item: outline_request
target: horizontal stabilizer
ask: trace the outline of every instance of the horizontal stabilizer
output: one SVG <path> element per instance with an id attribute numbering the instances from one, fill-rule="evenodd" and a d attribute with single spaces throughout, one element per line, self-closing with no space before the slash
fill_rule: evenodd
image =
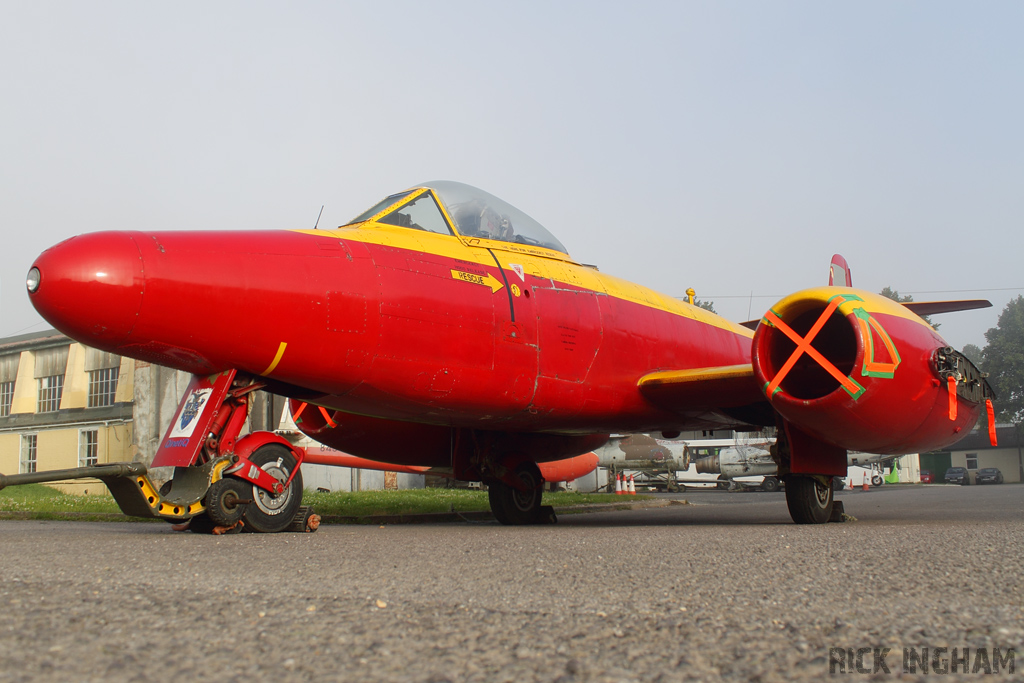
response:
<path id="1" fill-rule="evenodd" d="M 915 302 L 902 302 L 904 306 L 919 316 L 978 309 L 992 307 L 991 301 L 983 300 L 960 300 L 955 301 Z"/>
<path id="2" fill-rule="evenodd" d="M 738 365 L 724 366 L 653 372 L 643 377 L 637 382 L 641 392 L 653 402 L 675 410 L 694 410 L 739 407 L 766 401 L 765 397 L 758 387 L 751 364 Z"/>

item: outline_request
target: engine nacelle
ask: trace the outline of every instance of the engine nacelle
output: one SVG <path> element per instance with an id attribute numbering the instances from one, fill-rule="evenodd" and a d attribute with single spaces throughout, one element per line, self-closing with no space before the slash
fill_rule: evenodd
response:
<path id="1" fill-rule="evenodd" d="M 753 342 L 753 369 L 772 406 L 784 419 L 815 438 L 839 448 L 882 454 L 922 452 L 950 445 L 972 428 L 992 391 L 979 372 L 965 357 L 949 348 L 945 341 L 924 321 L 901 304 L 870 292 L 842 287 L 823 287 L 800 291 L 781 300 L 766 313 L 756 331 Z M 956 379 L 951 400 L 949 376 Z"/>

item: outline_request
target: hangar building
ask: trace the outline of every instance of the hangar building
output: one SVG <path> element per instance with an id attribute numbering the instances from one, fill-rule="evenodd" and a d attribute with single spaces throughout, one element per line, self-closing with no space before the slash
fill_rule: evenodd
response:
<path id="1" fill-rule="evenodd" d="M 137 461 L 150 463 L 187 387 L 191 376 L 186 373 L 92 349 L 52 329 L 0 339 L 0 473 L 9 474 L 60 469 L 112 462 Z M 377 490 L 387 488 L 422 488 L 424 476 L 408 474 L 387 476 L 382 472 L 312 465 L 302 466 L 305 487 L 333 490 Z M 282 397 L 256 391 L 247 426 L 242 431 L 273 429 L 302 447 L 313 443 L 294 428 Z M 74 480 L 54 485 L 70 493 L 101 493 L 106 489 L 98 480 Z M 166 478 L 154 471 L 154 479 Z"/>

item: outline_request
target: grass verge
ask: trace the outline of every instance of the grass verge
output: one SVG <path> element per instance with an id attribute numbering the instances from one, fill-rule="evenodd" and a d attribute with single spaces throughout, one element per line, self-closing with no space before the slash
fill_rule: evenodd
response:
<path id="1" fill-rule="evenodd" d="M 305 490 L 302 504 L 311 506 L 323 516 L 360 517 L 458 512 L 481 512 L 490 510 L 487 493 L 482 491 L 459 489 L 412 489 L 395 491 L 334 492 L 327 493 Z M 89 521 L 109 521 L 116 516 L 126 519 L 136 519 L 121 516 L 119 508 L 109 493 L 82 496 L 67 494 L 40 484 L 8 487 L 0 491 L 0 517 L 30 519 L 71 519 Z M 592 494 L 569 492 L 544 493 L 543 503 L 558 508 L 631 502 L 648 498 L 641 495 L 626 498 L 612 494 Z"/>
<path id="2" fill-rule="evenodd" d="M 119 507 L 110 494 L 106 492 L 96 495 L 71 495 L 41 484 L 30 484 L 8 487 L 0 491 L 0 514 L 8 518 L 31 519 L 73 519 L 87 521 L 108 521 L 115 516 L 125 519 L 129 519 L 121 514 Z"/>

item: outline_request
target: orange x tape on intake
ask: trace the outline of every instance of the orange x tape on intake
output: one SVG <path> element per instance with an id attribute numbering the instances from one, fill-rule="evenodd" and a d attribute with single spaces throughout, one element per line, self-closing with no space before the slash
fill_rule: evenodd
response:
<path id="1" fill-rule="evenodd" d="M 796 344 L 796 348 L 783 366 L 766 388 L 766 394 L 771 397 L 802 355 L 806 353 L 843 386 L 846 391 L 856 399 L 863 393 L 864 388 L 845 375 L 832 363 L 810 345 L 813 340 L 824 326 L 830 316 L 840 305 L 841 299 L 837 297 L 832 299 L 804 338 L 802 337 L 778 317 L 773 311 L 769 310 L 765 315 L 765 319 L 779 329 Z"/>
<path id="2" fill-rule="evenodd" d="M 325 408 L 321 406 L 319 409 L 322 415 L 331 429 L 335 428 L 337 425 L 331 418 Z"/>

